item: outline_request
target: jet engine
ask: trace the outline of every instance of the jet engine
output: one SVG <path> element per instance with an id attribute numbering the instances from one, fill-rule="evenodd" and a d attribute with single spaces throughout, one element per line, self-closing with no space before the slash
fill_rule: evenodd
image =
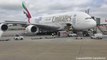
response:
<path id="1" fill-rule="evenodd" d="M 39 28 L 38 27 L 33 25 L 30 25 L 26 27 L 26 31 L 29 33 L 38 33 L 39 32 Z"/>
<path id="2" fill-rule="evenodd" d="M 7 24 L 0 24 L 0 30 L 3 31 L 7 31 L 8 28 Z"/>

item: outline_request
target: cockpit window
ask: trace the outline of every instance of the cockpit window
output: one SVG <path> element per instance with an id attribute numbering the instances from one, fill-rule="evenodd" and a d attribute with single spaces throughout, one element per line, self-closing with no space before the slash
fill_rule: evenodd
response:
<path id="1" fill-rule="evenodd" d="M 88 17 L 84 19 L 88 20 L 86 19 L 93 19 L 90 17 Z"/>

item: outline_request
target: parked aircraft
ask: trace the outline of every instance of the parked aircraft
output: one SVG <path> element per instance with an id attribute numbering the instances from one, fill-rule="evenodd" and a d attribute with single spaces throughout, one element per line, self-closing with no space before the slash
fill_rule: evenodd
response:
<path id="1" fill-rule="evenodd" d="M 96 21 L 91 18 L 91 16 L 84 12 L 76 12 L 78 11 L 73 12 L 69 12 L 56 14 L 44 16 L 36 17 L 36 19 L 32 20 L 31 19 L 32 17 L 30 13 L 25 5 L 24 1 L 23 3 L 22 1 L 22 6 L 24 10 L 23 13 L 24 11 L 24 15 L 25 13 L 28 19 L 28 22 L 27 23 L 23 23 L 27 25 L 26 30 L 28 33 L 36 33 L 34 34 L 45 32 L 53 32 L 57 31 L 64 30 L 65 26 L 69 25 L 68 24 L 72 26 L 73 30 L 76 30 L 74 31 L 79 30 L 83 30 L 90 29 L 96 26 Z M 0 24 L 0 26 L 2 31 L 6 31 L 8 28 L 7 24 L 10 24 L 8 23 L 4 23 Z M 21 22 L 17 23 L 20 24 L 20 23 Z M 23 24 L 22 22 L 21 24 Z"/>

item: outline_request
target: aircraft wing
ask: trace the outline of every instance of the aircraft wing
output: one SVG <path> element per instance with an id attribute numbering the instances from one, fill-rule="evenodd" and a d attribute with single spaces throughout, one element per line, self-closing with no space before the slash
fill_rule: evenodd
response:
<path id="1" fill-rule="evenodd" d="M 24 21 L 4 21 L 6 22 L 1 22 L 8 25 L 9 24 L 21 24 L 26 26 L 33 25 L 38 27 L 39 29 L 44 30 L 58 30 L 59 27 L 51 26 L 46 25 L 36 24 L 28 23 Z"/>
<path id="2" fill-rule="evenodd" d="M 27 22 L 23 21 L 5 21 L 1 23 L 10 24 L 27 24 Z"/>
<path id="3" fill-rule="evenodd" d="M 53 31 L 54 30 L 55 31 L 59 29 L 59 27 L 51 26 L 44 25 L 36 24 L 31 24 L 35 26 L 36 26 L 42 30 L 49 30 L 47 31 L 52 30 Z"/>

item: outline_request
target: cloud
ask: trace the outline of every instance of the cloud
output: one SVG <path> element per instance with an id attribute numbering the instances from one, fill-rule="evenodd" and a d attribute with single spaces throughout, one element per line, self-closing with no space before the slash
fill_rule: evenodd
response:
<path id="1" fill-rule="evenodd" d="M 22 17 L 22 11 L 21 2 L 23 1 L 19 0 L 0 0 L 0 21 L 7 20 L 18 20 L 22 19 L 21 15 Z"/>
<path id="2" fill-rule="evenodd" d="M 97 4 L 99 5 L 94 7 L 96 8 L 92 8 L 92 13 L 91 14 L 96 16 L 99 17 L 103 18 L 107 18 L 107 7 L 106 0 L 100 0 L 102 1 L 97 1 L 96 5 Z M 98 2 L 99 2 L 99 3 L 98 4 Z"/>
<path id="3" fill-rule="evenodd" d="M 21 0 L 1 0 L 0 3 L 0 7 L 1 9 L 10 10 L 14 10 L 15 9 L 16 10 L 21 9 Z"/>
<path id="4" fill-rule="evenodd" d="M 34 1 L 29 1 L 28 5 L 29 3 L 29 8 L 31 12 L 32 10 L 32 14 L 33 13 L 39 13 L 35 15 L 37 15 L 40 14 L 38 15 L 42 14 L 40 15 L 45 14 L 51 14 L 63 12 L 76 10 L 80 9 L 78 10 L 82 9 L 88 5 L 86 4 L 89 4 L 91 0 L 80 0 L 82 1 L 74 0 L 38 0 Z M 86 7 L 85 9 L 87 9 Z M 33 14 L 33 15 L 34 15 L 35 14 Z"/>
<path id="5" fill-rule="evenodd" d="M 36 14 L 36 12 L 41 14 L 42 13 L 50 13 L 51 11 L 52 15 L 54 10 L 54 13 L 58 11 L 62 12 L 67 11 L 81 10 L 85 10 L 89 8 L 93 10 L 97 8 L 101 7 L 102 3 L 103 5 L 103 0 L 44 0 L 46 1 L 42 0 L 37 0 L 34 2 L 35 1 L 30 1 L 29 4 L 30 4 L 29 9 L 30 7 L 31 11 L 35 11 L 33 13 L 35 12 Z"/>
<path id="6" fill-rule="evenodd" d="M 31 3 L 30 6 L 31 9 L 38 9 L 36 10 L 40 9 L 38 10 L 42 9 L 46 9 L 59 10 L 66 9 L 64 8 L 68 9 L 79 6 L 83 6 L 88 5 L 86 4 L 90 2 L 90 0 L 81 0 L 81 2 L 77 0 L 44 0 L 46 1 L 42 0 L 39 0 L 35 2 L 33 1 L 29 3 Z"/>
<path id="7" fill-rule="evenodd" d="M 27 6 L 33 17 L 37 16 L 41 15 L 39 16 L 50 14 L 60 13 L 73 11 L 75 10 L 79 11 L 83 11 L 89 8 L 90 8 L 90 14 L 93 15 L 100 17 L 102 17 L 106 18 L 107 14 L 107 0 L 27 0 L 25 1 Z M 0 19 L 6 19 L 13 20 L 11 19 L 18 20 L 24 20 L 26 18 L 22 11 L 22 9 L 21 4 L 23 0 L 8 0 L 10 1 L 5 0 L 1 0 L 0 3 L 0 14 L 1 12 L 0 17 Z"/>

